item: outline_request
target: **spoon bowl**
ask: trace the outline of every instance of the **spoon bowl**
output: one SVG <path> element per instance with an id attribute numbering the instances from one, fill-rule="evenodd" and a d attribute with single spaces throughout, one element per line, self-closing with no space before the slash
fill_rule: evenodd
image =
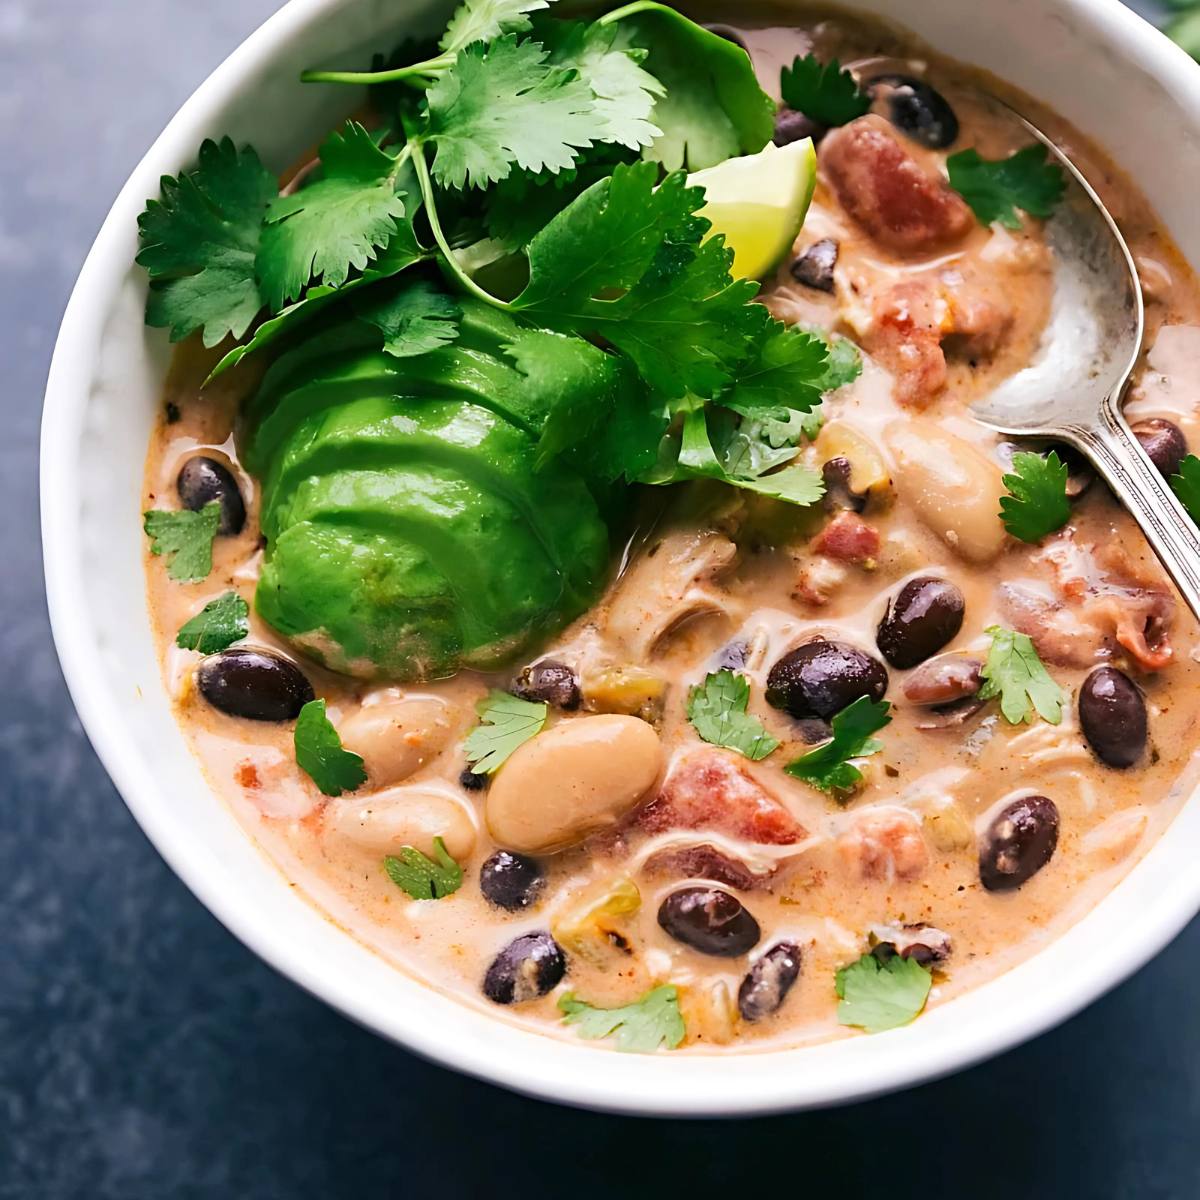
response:
<path id="1" fill-rule="evenodd" d="M 1012 115 L 1062 166 L 1067 184 L 1062 200 L 1044 227 L 1054 264 L 1054 292 L 1049 320 L 1033 361 L 971 407 L 974 418 L 1005 435 L 1062 441 L 1084 454 L 1136 520 L 1193 614 L 1200 620 L 1200 534 L 1168 484 L 1147 455 L 1123 416 L 1122 405 L 1128 380 L 1141 354 L 1144 332 L 1142 293 L 1135 263 L 1115 221 L 1082 173 L 1044 133 L 1014 111 Z"/>

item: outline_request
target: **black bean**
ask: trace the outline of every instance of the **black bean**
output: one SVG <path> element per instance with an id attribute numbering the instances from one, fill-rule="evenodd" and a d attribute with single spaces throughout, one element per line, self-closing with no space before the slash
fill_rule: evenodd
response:
<path id="1" fill-rule="evenodd" d="M 992 821 L 982 838 L 979 849 L 979 871 L 982 884 L 988 891 L 1004 891 L 1019 888 L 1049 862 L 1057 845 L 1059 830 L 1059 813 L 1053 801 L 1041 795 L 1028 795 L 1013 801 L 1004 807 Z"/>
<path id="2" fill-rule="evenodd" d="M 176 484 L 178 495 L 185 508 L 196 511 L 215 501 L 220 505 L 219 535 L 237 535 L 244 528 L 246 517 L 245 504 L 233 474 L 222 462 L 207 456 L 199 455 L 186 460 L 179 472 Z"/>
<path id="3" fill-rule="evenodd" d="M 564 663 L 551 659 L 545 659 L 524 668 L 513 681 L 509 689 L 512 695 L 525 700 L 545 703 L 565 711 L 573 711 L 579 707 L 580 691 L 578 679 L 574 671 Z"/>
<path id="4" fill-rule="evenodd" d="M 459 782 L 464 789 L 471 791 L 479 791 L 485 789 L 489 781 L 489 776 L 485 773 L 475 773 L 469 766 L 460 771 Z"/>
<path id="5" fill-rule="evenodd" d="M 196 668 L 196 680 L 199 691 L 211 705 L 227 715 L 261 721 L 287 721 L 297 717 L 302 707 L 314 698 L 314 691 L 309 681 L 295 664 L 275 652 L 249 647 L 237 647 L 206 657 Z"/>
<path id="6" fill-rule="evenodd" d="M 675 891 L 665 898 L 658 911 L 658 923 L 672 938 L 702 953 L 722 957 L 737 957 L 749 951 L 759 940 L 761 932 L 757 921 L 735 896 L 718 888 L 690 886 Z"/>
<path id="7" fill-rule="evenodd" d="M 848 511 L 861 512 L 866 506 L 866 496 L 853 490 L 850 483 L 853 468 L 847 458 L 839 456 L 830 459 L 822 465 L 822 476 L 825 487 L 825 494 L 822 501 L 823 506 L 827 512 Z"/>
<path id="8" fill-rule="evenodd" d="M 861 696 L 867 696 L 876 701 L 881 700 L 888 686 L 888 673 L 881 662 L 855 647 L 838 641 L 816 640 L 787 653 L 775 663 L 768 674 L 766 696 L 767 702 L 797 718 L 818 717 L 828 720 Z"/>
<path id="9" fill-rule="evenodd" d="M 1147 711 L 1142 693 L 1129 677 L 1115 667 L 1104 666 L 1096 669 L 1087 677 L 1080 690 L 1078 707 L 1081 727 L 1085 737 L 1097 756 L 1109 766 L 1120 768 L 1131 766 L 1141 758 L 1146 746 L 1148 731 Z"/>
<path id="10" fill-rule="evenodd" d="M 888 117 L 892 124 L 907 136 L 930 149 L 941 149 L 950 146 L 958 138 L 959 122 L 952 108 L 942 95 L 923 80 L 898 74 L 888 74 L 874 78 L 867 86 L 872 98 L 880 94 L 886 105 Z"/>
<path id="11" fill-rule="evenodd" d="M 784 146 L 811 136 L 817 142 L 827 130 L 823 127 L 802 113 L 782 106 L 776 114 L 773 137 L 773 141 L 776 146 Z"/>
<path id="12" fill-rule="evenodd" d="M 877 629 L 877 645 L 889 664 L 899 669 L 912 668 L 927 660 L 944 648 L 957 634 L 962 627 L 965 603 L 960 589 L 949 581 L 934 576 L 923 576 L 907 581 L 890 603 Z"/>
<path id="13" fill-rule="evenodd" d="M 745 666 L 750 647 L 748 641 L 737 639 L 726 644 L 715 656 L 712 665 L 712 671 L 724 670 L 739 671 Z"/>
<path id="14" fill-rule="evenodd" d="M 529 1001 L 546 994 L 561 981 L 566 971 L 566 961 L 562 949 L 548 932 L 539 931 L 519 936 L 502 949 L 489 965 L 482 984 L 482 989 L 486 997 L 496 1003 L 504 1005 Z"/>
<path id="15" fill-rule="evenodd" d="M 1177 474 L 1181 464 L 1188 451 L 1186 439 L 1181 429 L 1171 421 L 1159 418 L 1152 418 L 1137 422 L 1130 428 L 1160 473 L 1166 477 Z"/>
<path id="16" fill-rule="evenodd" d="M 793 943 L 784 941 L 773 945 L 757 959 L 741 983 L 738 993 L 738 1006 L 741 1017 L 751 1022 L 763 1019 L 779 1010 L 799 975 L 802 963 L 800 948 Z"/>
<path id="17" fill-rule="evenodd" d="M 483 896 L 492 904 L 507 911 L 518 911 L 529 907 L 535 902 L 544 886 L 545 880 L 541 867 L 536 860 L 504 850 L 498 850 L 485 861 L 480 870 L 480 885 Z"/>
<path id="18" fill-rule="evenodd" d="M 830 293 L 834 292 L 834 272 L 839 252 L 839 244 L 831 239 L 823 239 L 812 244 L 792 263 L 791 273 L 798 282 L 812 289 Z"/>

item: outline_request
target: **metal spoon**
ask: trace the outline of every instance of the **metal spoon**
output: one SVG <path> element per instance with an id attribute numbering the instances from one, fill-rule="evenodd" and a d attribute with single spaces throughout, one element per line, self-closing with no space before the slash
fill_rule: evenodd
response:
<path id="1" fill-rule="evenodd" d="M 1036 126 L 1014 113 L 1025 129 L 1045 145 L 1066 171 L 1067 186 L 1062 202 L 1045 224 L 1046 237 L 1054 255 L 1055 286 L 1050 318 L 1034 360 L 970 409 L 974 418 L 1008 436 L 1048 438 L 1068 443 L 1084 454 L 1135 519 L 1190 609 L 1200 620 L 1200 533 L 1129 427 L 1122 412 L 1125 389 L 1141 352 L 1144 330 L 1142 294 L 1134 260 L 1110 213 L 1074 164 Z"/>

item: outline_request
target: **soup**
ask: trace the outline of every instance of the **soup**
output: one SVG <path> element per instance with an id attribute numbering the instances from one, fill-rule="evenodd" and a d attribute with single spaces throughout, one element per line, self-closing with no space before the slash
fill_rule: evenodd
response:
<path id="1" fill-rule="evenodd" d="M 351 935 L 439 991 L 541 1032 L 637 1050 L 768 1049 L 901 1025 L 1035 953 L 1112 888 L 1170 820 L 1193 780 L 1196 635 L 1131 518 L 1067 447 L 1011 445 L 971 419 L 970 405 L 1035 358 L 1054 294 L 1053 257 L 1043 233 L 1062 181 L 976 78 L 888 29 L 840 16 L 739 18 L 708 32 L 666 11 L 572 26 L 543 15 L 507 30 L 470 26 L 469 4 L 419 70 L 376 80 L 369 108 L 276 186 L 249 150 L 211 144 L 143 219 L 143 262 L 154 276 L 148 319 L 180 338 L 146 468 L 148 599 L 179 719 L 216 791 L 294 887 Z M 1200 373 L 1198 286 L 1131 182 L 1071 128 L 1017 99 L 1084 170 L 1117 218 L 1139 265 L 1148 336 L 1125 411 L 1159 470 L 1175 477 L 1197 432 L 1190 382 Z M 480 95 L 500 128 L 514 96 L 536 105 L 542 147 L 473 116 Z M 197 252 L 177 253 L 175 232 L 216 218 Z M 736 252 L 730 257 L 693 215 L 703 214 Z M 761 291 L 738 278 L 761 259 Z M 687 202 L 682 167 L 705 192 Z"/>

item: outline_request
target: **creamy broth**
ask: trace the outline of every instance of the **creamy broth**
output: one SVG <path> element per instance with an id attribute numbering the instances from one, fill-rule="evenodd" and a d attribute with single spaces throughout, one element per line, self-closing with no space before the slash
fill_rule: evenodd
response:
<path id="1" fill-rule="evenodd" d="M 398 967 L 459 1000 L 542 1032 L 568 1037 L 555 1003 L 567 987 L 599 1006 L 627 1004 L 658 983 L 678 984 L 691 1052 L 718 1045 L 757 1050 L 847 1035 L 836 1018 L 835 972 L 879 941 L 949 937 L 949 955 L 936 955 L 931 1005 L 943 1003 L 1038 951 L 1107 893 L 1162 831 L 1195 778 L 1193 705 L 1200 674 L 1197 634 L 1133 522 L 1097 481 L 1075 502 L 1070 525 L 1033 546 L 1005 537 L 996 514 L 1011 447 L 972 420 L 967 406 L 1031 359 L 1048 314 L 1051 261 L 1035 220 L 1015 232 L 978 226 L 946 246 L 919 252 L 881 245 L 839 199 L 824 146 L 814 202 L 792 252 L 765 286 L 761 299 L 780 320 L 846 335 L 865 351 L 862 376 L 824 401 L 825 429 L 801 454 L 814 465 L 847 453 L 863 479 L 881 464 L 861 514 L 797 509 L 705 484 L 648 493 L 613 582 L 598 605 L 511 670 L 400 686 L 361 683 L 297 658 L 349 749 L 364 755 L 370 779 L 358 792 L 327 799 L 295 765 L 291 724 L 240 720 L 215 711 L 195 689 L 196 654 L 173 645 L 179 625 L 230 588 L 252 602 L 261 559 L 257 482 L 237 465 L 237 406 L 255 388 L 258 367 L 241 368 L 200 392 L 215 355 L 188 341 L 176 353 L 146 470 L 144 507 L 173 506 L 179 467 L 200 448 L 231 463 L 248 510 L 243 532 L 215 540 L 213 572 L 200 584 L 178 584 L 148 555 L 148 591 L 169 692 L 214 789 L 288 880 L 335 923 Z M 780 769 L 810 748 L 813 730 L 766 703 L 769 668 L 788 652 L 820 636 L 878 655 L 875 630 L 902 584 L 925 575 L 952 581 L 964 597 L 963 627 L 937 654 L 983 661 L 993 624 L 1028 631 L 1067 698 L 1062 723 L 1007 724 L 992 701 L 957 724 L 905 695 L 920 667 L 888 670 L 892 714 L 880 752 L 863 760 L 864 785 L 842 805 Z M 584 694 L 579 712 L 550 711 L 550 729 L 592 721 L 597 710 L 650 720 L 662 745 L 653 780 L 607 829 L 538 857 L 546 882 L 535 905 L 511 914 L 486 903 L 479 890 L 479 868 L 500 845 L 490 831 L 508 763 L 484 789 L 463 786 L 463 740 L 477 722 L 473 705 L 531 661 L 568 663 Z M 1135 187 L 1086 140 L 1028 100 L 1019 105 L 1072 155 L 1117 217 L 1141 270 L 1147 305 L 1147 352 L 1130 394 L 1129 419 L 1169 418 L 1200 445 L 1193 384 L 1200 375 L 1200 289 Z M 889 69 L 924 76 L 948 99 L 962 126 L 955 145 L 1000 158 L 1023 143 L 961 71 L 882 29 L 837 17 L 798 27 L 739 19 L 741 34 L 769 91 L 781 65 L 809 49 L 875 75 Z M 1034 792 L 1054 800 L 1062 828 L 1050 862 L 1015 890 L 989 891 L 980 883 L 979 842 L 1003 805 Z M 1122 668 L 1145 693 L 1150 746 L 1132 768 L 1104 766 L 1081 735 L 1077 701 L 1084 679 L 1101 662 Z M 437 902 L 410 900 L 382 870 L 382 854 L 394 852 L 382 814 L 434 795 L 435 825 L 467 877 L 459 891 Z M 763 931 L 751 954 L 725 958 L 698 953 L 666 934 L 655 918 L 662 900 L 685 883 L 715 880 L 743 902 Z M 783 745 L 762 763 L 700 741 L 684 710 L 689 689 L 730 661 L 751 683 L 750 710 Z M 488 962 L 520 933 L 552 930 L 568 956 L 566 981 L 548 995 L 499 1008 L 479 991 Z M 779 1011 L 756 1021 L 739 1019 L 735 997 L 752 962 L 782 940 L 798 946 L 803 969 Z M 832 292 L 799 283 L 792 263 L 824 239 L 838 243 Z M 633 884 L 641 904 L 581 932 L 571 926 L 580 906 Z M 735 828 L 745 807 L 788 824 L 789 835 L 763 841 Z M 826 533 L 836 521 L 877 534 L 866 551 L 847 555 Z M 248 644 L 297 652 L 252 612 Z M 923 169 L 940 172 L 947 153 L 901 142 Z M 931 501 L 930 472 L 963 502 Z M 632 749 L 610 774 L 637 776 Z M 708 814 L 693 822 L 677 816 L 691 805 Z M 403 728 L 389 717 L 408 705 Z"/>

